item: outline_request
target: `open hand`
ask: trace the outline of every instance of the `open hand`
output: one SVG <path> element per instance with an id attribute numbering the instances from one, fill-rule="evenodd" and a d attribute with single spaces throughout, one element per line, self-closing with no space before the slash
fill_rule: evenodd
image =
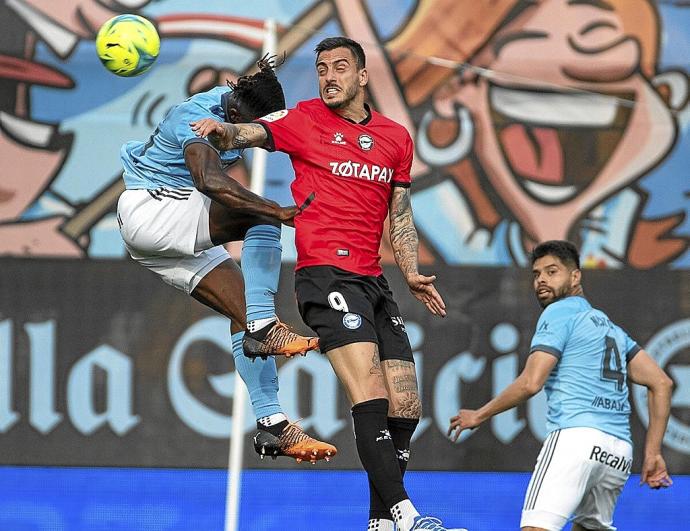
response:
<path id="1" fill-rule="evenodd" d="M 427 276 L 416 273 L 406 278 L 410 290 L 415 297 L 426 306 L 431 313 L 438 316 L 445 317 L 446 315 L 445 303 L 433 284 L 437 276 Z"/>
<path id="2" fill-rule="evenodd" d="M 447 432 L 448 437 L 455 442 L 457 441 L 463 431 L 467 429 L 473 429 L 479 426 L 482 422 L 476 409 L 475 410 L 461 409 L 456 416 L 451 417 L 449 428 Z"/>
<path id="3" fill-rule="evenodd" d="M 656 490 L 662 488 L 666 488 L 671 486 L 673 482 L 668 473 L 664 459 L 659 453 L 651 456 L 645 456 L 641 472 L 640 485 L 646 484 L 651 488 Z"/>
<path id="4" fill-rule="evenodd" d="M 222 140 L 227 134 L 226 129 L 222 123 L 212 118 L 204 118 L 200 120 L 189 123 L 196 136 L 203 138 L 207 138 L 214 146 L 218 147 L 222 144 Z"/>

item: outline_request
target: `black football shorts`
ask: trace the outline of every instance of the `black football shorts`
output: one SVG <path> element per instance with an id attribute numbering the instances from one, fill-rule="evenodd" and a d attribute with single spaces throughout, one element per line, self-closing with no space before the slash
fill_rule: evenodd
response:
<path id="1" fill-rule="evenodd" d="M 357 342 L 369 342 L 378 343 L 380 360 L 393 360 L 414 361 L 410 345 L 398 306 L 383 275 L 377 277 L 354 274 L 331 266 L 314 266 L 300 269 L 296 272 L 295 285 L 299 311 L 305 323 L 319 335 L 321 352 L 326 352 L 338 347 Z"/>

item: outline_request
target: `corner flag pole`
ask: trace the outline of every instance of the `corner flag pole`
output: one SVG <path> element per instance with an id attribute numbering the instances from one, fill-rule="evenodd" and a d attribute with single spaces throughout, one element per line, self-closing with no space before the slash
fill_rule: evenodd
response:
<path id="1" fill-rule="evenodd" d="M 226 490 L 225 525 L 225 531 L 237 531 L 239 522 L 239 504 L 241 485 L 241 474 L 243 466 L 244 434 L 244 427 L 245 413 L 248 395 L 246 387 L 236 370 L 233 398 L 232 421 L 232 428 L 229 449 L 229 460 Z M 251 172 L 251 191 L 258 195 L 264 194 L 267 151 L 260 149 L 255 149 L 253 153 Z M 276 25 L 274 19 L 266 19 L 264 26 L 264 34 L 263 53 L 275 54 L 277 46 Z"/>

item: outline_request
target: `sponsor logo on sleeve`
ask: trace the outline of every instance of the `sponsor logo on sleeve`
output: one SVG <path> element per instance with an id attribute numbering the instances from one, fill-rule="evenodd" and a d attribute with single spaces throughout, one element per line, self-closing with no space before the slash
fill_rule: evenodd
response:
<path id="1" fill-rule="evenodd" d="M 288 110 L 286 109 L 282 109 L 284 110 L 275 111 L 264 116 L 259 119 L 268 122 L 273 122 L 283 118 L 284 117 L 288 114 Z"/>

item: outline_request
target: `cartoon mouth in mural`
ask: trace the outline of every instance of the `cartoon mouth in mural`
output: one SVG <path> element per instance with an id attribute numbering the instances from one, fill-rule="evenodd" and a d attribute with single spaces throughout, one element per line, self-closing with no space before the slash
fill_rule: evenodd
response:
<path id="1" fill-rule="evenodd" d="M 544 203 L 555 204 L 566 202 L 581 193 L 599 174 L 614 152 L 624 133 L 631 115 L 633 94 L 597 94 L 581 92 L 559 92 L 498 86 L 494 84 L 490 88 L 491 115 L 497 138 L 505 159 L 517 181 L 528 194 Z"/>
<path id="2" fill-rule="evenodd" d="M 7 97 L 0 108 L 0 153 L 9 160 L 23 160 L 25 165 L 10 173 L 3 174 L 3 182 L 4 186 L 0 187 L 0 220 L 10 219 L 19 215 L 52 178 L 69 150 L 72 139 L 70 134 L 60 134 L 56 124 L 40 123 L 27 117 L 21 103 Z M 60 88 L 68 88 L 73 86 L 71 79 L 50 67 L 32 61 L 0 54 L 0 79 L 5 83 L 17 83 L 17 88 L 13 92 L 20 98 L 22 84 L 27 83 Z"/>

